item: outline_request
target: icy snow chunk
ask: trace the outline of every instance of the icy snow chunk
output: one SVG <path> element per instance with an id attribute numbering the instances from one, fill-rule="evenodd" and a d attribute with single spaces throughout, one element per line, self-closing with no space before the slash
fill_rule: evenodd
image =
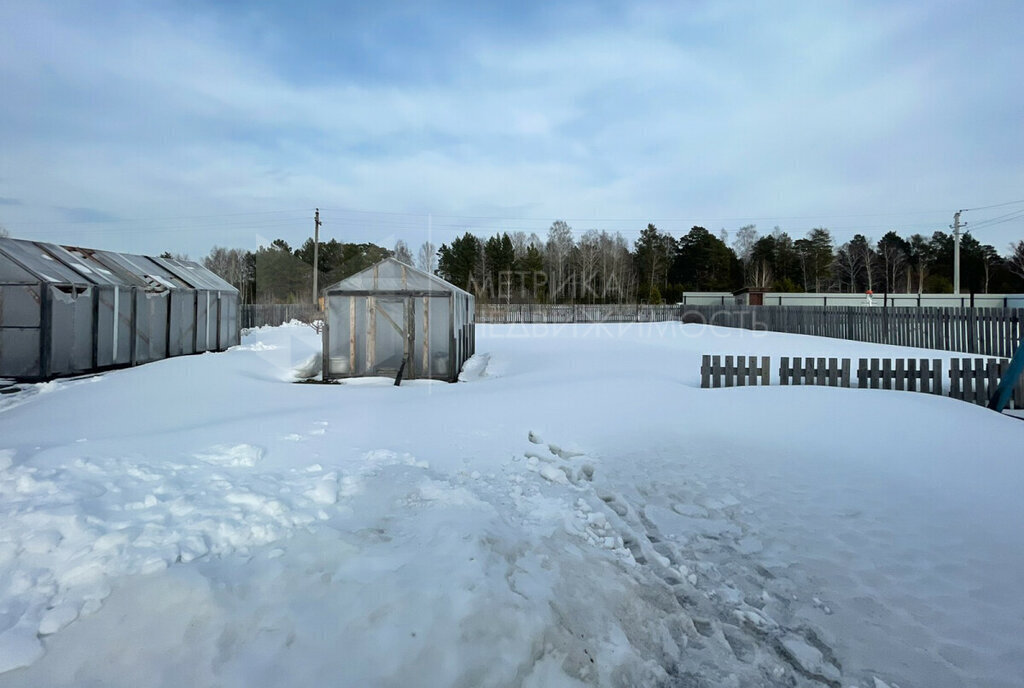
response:
<path id="1" fill-rule="evenodd" d="M 55 380 L 36 384 L 35 386 L 38 394 L 45 394 L 55 392 L 58 388 L 58 381 Z"/>
<path id="2" fill-rule="evenodd" d="M 839 681 L 840 673 L 836 667 L 825 659 L 820 650 L 808 643 L 805 639 L 795 635 L 790 634 L 782 638 L 780 643 L 785 655 L 789 657 L 798 668 L 810 675 L 822 677 L 832 681 Z"/>
<path id="3" fill-rule="evenodd" d="M 368 465 L 367 468 L 371 470 L 378 467 L 397 465 L 404 465 L 422 468 L 429 468 L 429 463 L 425 461 L 418 461 L 411 455 L 407 453 L 399 454 L 390 450 L 375 450 L 367 452 L 364 456 L 364 459 Z"/>
<path id="4" fill-rule="evenodd" d="M 460 382 L 469 382 L 474 381 L 486 376 L 486 369 L 490 359 L 490 354 L 476 354 L 471 357 L 463 364 L 463 368 L 458 377 Z"/>
<path id="5" fill-rule="evenodd" d="M 222 445 L 217 445 L 209 448 L 206 452 L 198 453 L 195 457 L 211 464 L 229 467 L 253 467 L 260 461 L 263 455 L 263 449 L 249 444 L 240 444 L 232 446 Z"/>
<path id="6" fill-rule="evenodd" d="M 447 483 L 431 479 L 424 479 L 417 487 L 418 496 L 420 500 L 451 506 L 470 506 L 483 504 L 470 491 L 460 487 L 454 487 Z"/>
<path id="7" fill-rule="evenodd" d="M 55 633 L 62 629 L 79 617 L 79 610 L 76 606 L 65 602 L 54 607 L 46 611 L 43 615 L 39 625 L 38 631 L 40 635 L 47 635 Z"/>
<path id="8" fill-rule="evenodd" d="M 361 493 L 364 488 L 363 481 L 355 476 L 345 476 L 340 480 L 339 496 L 348 498 L 349 497 L 353 497 Z"/>
<path id="9" fill-rule="evenodd" d="M 313 378 L 317 376 L 321 373 L 322 363 L 322 355 L 318 353 L 312 355 L 290 371 L 294 380 L 304 380 Z M 253 350 L 267 350 L 265 349 L 256 349 L 255 346 L 266 346 L 261 343 L 253 344 Z M 268 349 L 276 349 L 276 347 L 271 345 Z"/>
<path id="10" fill-rule="evenodd" d="M 321 478 L 313 487 L 305 493 L 311 500 L 319 504 L 336 504 L 338 495 L 338 486 L 337 475 L 334 473 L 329 473 Z"/>
<path id="11" fill-rule="evenodd" d="M 568 479 L 564 471 L 556 467 L 550 465 L 546 465 L 539 468 L 539 474 L 550 482 L 561 484 L 568 484 Z"/>
<path id="12" fill-rule="evenodd" d="M 749 624 L 759 630 L 765 630 L 776 625 L 774 621 L 751 609 L 740 609 L 733 612 L 734 616 L 742 622 Z"/>

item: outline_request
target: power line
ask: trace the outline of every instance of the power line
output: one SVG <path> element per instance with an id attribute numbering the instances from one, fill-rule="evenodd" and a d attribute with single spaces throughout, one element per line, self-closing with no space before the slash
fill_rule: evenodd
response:
<path id="1" fill-rule="evenodd" d="M 445 218 L 461 220 L 478 220 L 532 222 L 552 222 L 552 217 L 568 222 L 582 223 L 587 222 L 613 223 L 706 222 L 740 222 L 812 219 L 917 216 L 924 215 L 943 215 L 947 212 L 943 210 L 911 211 L 879 213 L 846 214 L 842 215 L 825 213 L 809 215 L 789 216 L 782 215 L 770 216 L 749 216 L 710 218 L 705 216 L 675 217 L 596 218 L 563 216 L 529 217 L 456 215 L 452 214 L 366 210 L 349 208 L 325 208 L 324 212 L 329 212 L 414 217 L 426 217 L 428 214 L 435 218 Z"/>
<path id="2" fill-rule="evenodd" d="M 967 208 L 962 210 L 961 212 L 973 211 L 980 210 L 995 208 L 1024 203 L 1024 199 L 1020 199 L 1022 200 L 1013 201 L 991 205 L 973 208 Z"/>
<path id="3" fill-rule="evenodd" d="M 867 217 L 897 217 L 945 214 L 946 210 L 922 210 L 880 213 L 838 214 L 825 213 L 806 215 L 745 216 L 712 218 L 699 216 L 683 217 L 570 217 L 554 218 L 577 223 L 678 223 L 763 222 L 793 220 L 814 220 L 849 219 Z M 42 226 L 87 224 L 160 223 L 188 220 L 213 220 L 219 218 L 277 215 L 292 213 L 304 213 L 299 219 L 306 220 L 313 208 L 304 208 L 245 212 L 135 218 L 81 219 L 77 220 L 27 221 L 23 225 Z M 531 222 L 551 222 L 553 216 L 541 217 L 482 215 L 465 215 L 424 212 L 369 210 L 352 208 L 333 208 L 323 207 L 324 212 L 332 212 L 365 215 L 413 218 L 432 217 L 458 221 Z M 1024 203 L 1024 199 L 964 209 L 961 212 L 975 211 L 1002 207 Z M 454 226 L 451 222 L 440 226 Z"/>
<path id="4" fill-rule="evenodd" d="M 984 228 L 995 225 L 1001 224 L 1015 220 L 1024 216 L 1024 208 L 1004 215 L 975 222 L 971 226 L 973 229 Z"/>

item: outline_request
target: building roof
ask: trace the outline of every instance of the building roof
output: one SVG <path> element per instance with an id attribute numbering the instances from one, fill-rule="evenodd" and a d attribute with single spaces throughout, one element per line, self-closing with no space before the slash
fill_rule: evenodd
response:
<path id="1" fill-rule="evenodd" d="M 324 289 L 328 292 L 343 292 L 348 291 L 371 292 L 441 291 L 468 294 L 466 291 L 436 276 L 403 263 L 392 257 L 389 257 Z"/>
<path id="2" fill-rule="evenodd" d="M 237 293 L 237 289 L 197 262 L 160 258 L 0 237 L 0 282 L 41 281 L 57 285 L 79 286 L 85 288 L 95 285 L 113 285 L 125 287 L 137 287 L 151 291 L 194 289 Z"/>

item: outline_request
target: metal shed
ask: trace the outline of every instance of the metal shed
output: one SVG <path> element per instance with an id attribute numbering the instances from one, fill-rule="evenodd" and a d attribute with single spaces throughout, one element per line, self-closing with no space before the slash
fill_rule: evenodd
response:
<path id="1" fill-rule="evenodd" d="M 12 239 L 0 239 L 0 377 L 23 381 L 40 380 L 122 366 L 135 365 L 176 355 L 225 349 L 239 343 L 238 290 L 197 263 Z"/>
<path id="2" fill-rule="evenodd" d="M 471 294 L 435 276 L 402 263 L 393 258 L 388 258 L 325 289 L 326 320 L 323 332 L 323 380 L 363 376 L 394 376 L 405 361 L 404 378 L 456 381 L 462 366 L 475 351 L 475 300 Z"/>

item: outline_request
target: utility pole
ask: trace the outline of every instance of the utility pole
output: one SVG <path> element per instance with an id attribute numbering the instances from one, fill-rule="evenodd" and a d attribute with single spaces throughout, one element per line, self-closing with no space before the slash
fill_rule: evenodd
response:
<path id="1" fill-rule="evenodd" d="M 954 241 L 954 273 L 953 294 L 959 296 L 960 294 L 960 219 L 961 211 L 957 211 L 954 215 L 953 233 Z"/>
<path id="2" fill-rule="evenodd" d="M 319 279 L 319 208 L 317 208 L 316 213 L 313 217 L 313 304 L 319 309 L 319 291 L 317 290 Z M 955 215 L 959 216 L 959 212 Z"/>

